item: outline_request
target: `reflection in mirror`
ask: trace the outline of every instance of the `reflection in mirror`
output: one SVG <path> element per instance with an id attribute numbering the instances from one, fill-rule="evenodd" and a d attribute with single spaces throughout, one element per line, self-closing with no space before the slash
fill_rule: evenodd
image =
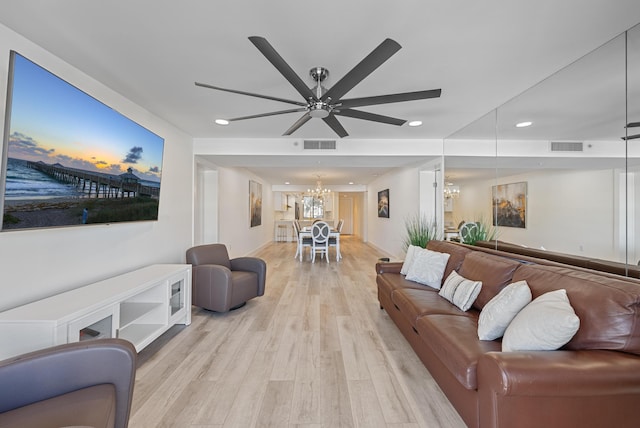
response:
<path id="1" fill-rule="evenodd" d="M 463 221 L 486 221 L 489 225 L 497 223 L 497 240 L 523 246 L 592 259 L 599 259 L 636 265 L 640 256 L 640 240 L 635 238 L 640 221 L 640 26 L 636 26 L 573 63 L 466 127 L 446 138 L 444 144 L 445 166 L 445 181 L 460 189 L 457 197 L 445 198 L 445 225 L 453 230 Z"/>
<path id="2" fill-rule="evenodd" d="M 480 222 L 490 228 L 492 216 L 491 187 L 495 184 L 496 170 L 496 112 L 492 111 L 462 129 L 447 137 L 444 142 L 444 216 L 445 238 L 450 239 L 460 239 L 459 229 L 466 222 Z M 447 185 L 451 188 L 455 188 L 458 192 L 448 192 Z"/>
<path id="3" fill-rule="evenodd" d="M 624 196 L 625 144 L 621 137 L 624 130 L 625 110 L 625 36 L 621 35 L 536 85 L 499 108 L 497 114 L 497 127 L 498 185 L 520 184 L 510 201 L 523 211 L 524 223 L 514 227 L 500 227 L 500 239 L 507 242 L 561 253 L 625 262 L 624 218 L 626 202 Z M 521 126 L 525 122 L 530 122 L 529 126 Z"/>
<path id="4" fill-rule="evenodd" d="M 637 236 L 636 231 L 640 232 L 640 126 L 626 127 L 628 159 L 628 197 L 627 214 L 628 264 L 637 265 L 640 259 L 640 240 Z M 627 32 L 627 123 L 640 125 L 640 25 L 638 25 Z"/>

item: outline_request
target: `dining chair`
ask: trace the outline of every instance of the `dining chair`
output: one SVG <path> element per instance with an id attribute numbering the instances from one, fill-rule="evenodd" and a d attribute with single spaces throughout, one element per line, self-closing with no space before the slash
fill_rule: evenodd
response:
<path id="1" fill-rule="evenodd" d="M 329 240 L 329 247 L 336 247 L 336 251 L 338 248 L 338 241 L 339 237 L 330 237 Z M 340 219 L 337 225 L 336 230 L 339 235 L 342 231 L 344 221 L 343 219 Z M 341 254 L 338 252 L 336 255 L 336 260 L 342 259 L 341 258 Z"/>
<path id="2" fill-rule="evenodd" d="M 297 245 L 296 253 L 293 259 L 300 257 L 302 260 L 302 254 L 304 247 L 311 247 L 313 242 L 311 237 L 304 237 L 303 236 L 301 240 L 300 234 L 301 230 L 299 222 L 296 219 L 293 224 Z"/>
<path id="3" fill-rule="evenodd" d="M 311 250 L 312 263 L 314 264 L 316 253 L 322 254 L 321 255 L 326 258 L 327 263 L 329 263 L 329 256 L 328 252 L 329 246 L 329 239 L 330 229 L 329 225 L 325 222 L 316 222 L 312 227 L 312 236 L 313 244 Z"/>

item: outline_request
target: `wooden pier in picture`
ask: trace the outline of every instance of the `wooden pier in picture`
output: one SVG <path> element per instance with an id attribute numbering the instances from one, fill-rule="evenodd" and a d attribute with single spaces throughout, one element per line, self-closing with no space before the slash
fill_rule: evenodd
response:
<path id="1" fill-rule="evenodd" d="M 28 162 L 27 166 L 42 172 L 60 182 L 73 184 L 84 193 L 90 196 L 109 198 L 118 198 L 143 196 L 159 198 L 159 194 L 160 188 L 141 184 L 138 177 L 133 174 L 130 167 L 127 173 L 117 175 L 88 171 L 73 168 L 69 168 L 59 164 L 50 165 L 40 161 L 41 162 Z"/>

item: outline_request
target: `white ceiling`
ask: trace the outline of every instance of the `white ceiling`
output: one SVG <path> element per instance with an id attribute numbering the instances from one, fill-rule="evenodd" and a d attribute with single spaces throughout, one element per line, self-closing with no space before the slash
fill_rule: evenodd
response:
<path id="1" fill-rule="evenodd" d="M 387 37 L 396 40 L 403 48 L 347 95 L 353 97 L 442 88 L 442 98 L 385 105 L 361 109 L 409 120 L 423 120 L 423 127 L 394 126 L 347 118 L 339 118 L 350 135 L 344 139 L 389 139 L 444 138 L 636 24 L 640 21 L 640 0 L 509 0 L 473 1 L 410 0 L 391 2 L 383 0 L 304 2 L 297 0 L 235 0 L 230 2 L 150 0 L 95 2 L 83 0 L 22 0 L 0 4 L 0 22 L 194 137 L 231 138 L 278 138 L 301 114 L 297 113 L 236 122 L 224 128 L 212 123 L 215 118 L 249 115 L 291 108 L 288 104 L 196 87 L 193 81 L 296 100 L 301 97 L 248 40 L 253 34 L 265 37 L 296 72 L 307 82 L 310 67 L 326 66 L 331 74 L 325 86 L 330 87 Z M 337 139 L 329 127 L 315 118 L 292 135 L 290 139 Z M 247 157 L 236 161 L 273 180 L 284 180 L 286 159 L 281 159 L 282 164 L 257 164 Z M 380 158 L 362 167 L 363 178 L 384 172 L 386 167 L 399 167 L 399 157 L 391 164 L 378 165 Z M 336 169 L 326 171 L 327 177 L 349 166 L 352 159 L 334 160 Z"/>

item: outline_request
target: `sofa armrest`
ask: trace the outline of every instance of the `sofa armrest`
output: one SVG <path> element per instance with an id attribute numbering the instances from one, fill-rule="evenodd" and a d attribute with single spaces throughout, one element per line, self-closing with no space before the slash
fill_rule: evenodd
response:
<path id="1" fill-rule="evenodd" d="M 222 284 L 231 283 L 231 270 L 224 266 L 212 264 L 205 264 L 201 265 L 192 266 L 193 282 L 195 284 L 212 284 L 210 283 Z"/>
<path id="2" fill-rule="evenodd" d="M 376 272 L 377 274 L 388 273 L 400 273 L 403 263 L 404 262 L 377 262 L 376 265 Z"/>
<path id="3" fill-rule="evenodd" d="M 230 260 L 231 266 L 231 270 L 254 272 L 258 275 L 258 295 L 260 296 L 264 295 L 266 278 L 266 262 L 260 258 L 254 257 L 239 257 Z"/>
<path id="4" fill-rule="evenodd" d="M 494 352 L 485 354 L 480 358 L 478 366 L 479 384 L 499 395 L 583 395 L 619 393 L 640 393 L 640 356 L 615 351 L 595 350 L 578 351 Z"/>
<path id="5" fill-rule="evenodd" d="M 637 404 L 640 400 L 640 356 L 615 351 L 595 350 L 575 351 L 491 352 L 480 357 L 477 368 L 480 417 L 480 426 L 557 427 L 574 425 L 580 421 L 585 421 L 587 426 L 629 426 L 629 417 L 637 412 Z M 530 421 L 523 421 L 522 414 L 537 415 Z"/>
<path id="6" fill-rule="evenodd" d="M 231 303 L 231 287 L 232 281 L 231 270 L 225 266 L 212 264 L 196 265 L 192 267 L 192 304 L 208 308 L 213 304 L 213 296 L 221 302 L 222 307 L 230 307 Z"/>

